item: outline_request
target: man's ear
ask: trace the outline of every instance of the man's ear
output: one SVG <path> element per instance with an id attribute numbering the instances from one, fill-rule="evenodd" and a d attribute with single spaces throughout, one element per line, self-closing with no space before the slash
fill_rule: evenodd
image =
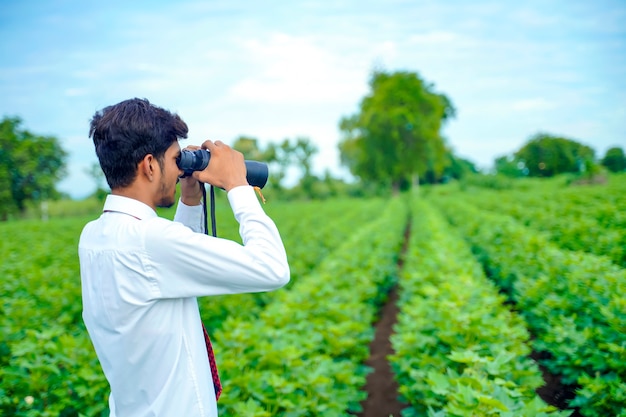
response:
<path id="1" fill-rule="evenodd" d="M 152 181 L 154 177 L 156 167 L 154 166 L 158 163 L 152 154 L 147 154 L 138 165 L 139 174 L 144 176 L 150 181 Z"/>

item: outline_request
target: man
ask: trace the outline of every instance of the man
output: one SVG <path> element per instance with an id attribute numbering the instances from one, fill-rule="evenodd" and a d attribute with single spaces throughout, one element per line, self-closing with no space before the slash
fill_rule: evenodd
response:
<path id="1" fill-rule="evenodd" d="M 176 185 L 182 173 L 176 163 L 181 150 L 177 139 L 187 137 L 188 127 L 179 117 L 144 100 L 132 99 L 104 108 L 91 119 L 90 131 L 101 166 L 111 190 L 100 218 L 86 225 L 81 235 L 79 249 L 83 304 L 83 318 L 111 390 L 109 405 L 113 417 L 169 416 L 217 416 L 216 390 L 208 358 L 210 349 L 206 342 L 196 297 L 203 296 L 274 290 L 289 282 L 289 268 L 284 247 L 276 226 L 263 211 L 252 187 L 248 185 L 243 155 L 220 142 L 205 141 L 201 147 L 211 152 L 211 158 L 207 168 L 181 180 L 181 198 L 173 221 L 158 217 L 156 207 L 171 207 L 175 202 Z M 225 189 L 234 214 L 239 223 L 244 245 L 203 234 L 202 189 L 204 182 Z"/>

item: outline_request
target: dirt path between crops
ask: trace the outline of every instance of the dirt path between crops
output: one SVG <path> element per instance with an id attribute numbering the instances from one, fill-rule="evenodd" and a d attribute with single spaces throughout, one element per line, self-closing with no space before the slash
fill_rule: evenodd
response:
<path id="1" fill-rule="evenodd" d="M 398 386 L 395 380 L 389 363 L 385 357 L 393 353 L 389 337 L 392 333 L 392 327 L 396 321 L 398 310 L 396 305 L 397 297 L 397 289 L 393 288 L 388 300 L 382 310 L 382 315 L 376 326 L 375 338 L 370 345 L 370 356 L 365 364 L 374 370 L 368 375 L 365 389 L 369 395 L 361 404 L 363 411 L 356 416 L 362 417 L 400 417 L 400 411 L 407 406 L 398 401 Z"/>
<path id="2" fill-rule="evenodd" d="M 566 385 L 562 383 L 560 376 L 552 374 L 548 369 L 540 364 L 540 361 L 549 357 L 548 353 L 541 353 L 533 351 L 530 357 L 537 362 L 545 382 L 545 384 L 536 390 L 537 393 L 545 402 L 562 410 L 572 410 L 570 417 L 582 417 L 578 408 L 569 408 L 568 403 L 574 398 L 576 394 L 575 392 L 578 387 L 573 385 Z"/>
<path id="3" fill-rule="evenodd" d="M 355 414 L 359 417 L 401 417 L 400 411 L 407 406 L 398 400 L 398 387 L 386 356 L 394 353 L 390 340 L 399 310 L 397 306 L 398 294 L 397 285 L 391 289 L 386 305 L 382 306 L 380 319 L 375 324 L 375 336 L 370 345 L 370 356 L 365 364 L 374 369 L 367 377 L 365 389 L 369 396 L 361 404 L 363 412 Z M 405 230 L 404 243 L 398 262 L 398 270 L 402 269 L 404 255 L 407 249 L 410 233 L 410 223 Z"/>
<path id="4" fill-rule="evenodd" d="M 370 356 L 365 364 L 374 370 L 367 376 L 365 391 L 369 394 L 361 404 L 363 411 L 354 415 L 358 417 L 401 417 L 401 410 L 409 406 L 399 401 L 398 386 L 386 356 L 394 353 L 390 340 L 399 310 L 397 306 L 398 296 L 398 290 L 397 285 L 391 289 L 386 304 L 382 307 L 380 318 L 375 324 L 375 336 L 370 345 Z M 537 393 L 545 402 L 562 410 L 569 410 L 573 412 L 570 417 L 582 417 L 578 408 L 568 408 L 568 403 L 575 395 L 576 386 L 563 385 L 559 376 L 551 374 L 546 368 L 540 365 L 545 384 L 537 389 Z M 404 243 L 398 262 L 398 271 L 402 270 L 406 251 L 410 235 L 410 223 L 405 230 Z M 545 359 L 544 355 L 533 352 L 531 358 L 537 362 L 541 359 Z"/>

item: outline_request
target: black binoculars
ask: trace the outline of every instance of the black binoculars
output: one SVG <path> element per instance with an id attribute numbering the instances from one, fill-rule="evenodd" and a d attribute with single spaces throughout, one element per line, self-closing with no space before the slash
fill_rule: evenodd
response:
<path id="1" fill-rule="evenodd" d="M 210 159 L 210 154 L 209 150 L 199 149 L 194 151 L 186 150 L 182 150 L 180 155 L 177 160 L 177 164 L 180 169 L 184 171 L 183 177 L 189 176 L 195 171 L 199 171 L 203 170 L 208 166 Z M 246 176 L 248 183 L 252 186 L 263 188 L 267 182 L 268 176 L 268 166 L 264 163 L 256 161 L 246 160 L 245 163 L 247 172 Z"/>

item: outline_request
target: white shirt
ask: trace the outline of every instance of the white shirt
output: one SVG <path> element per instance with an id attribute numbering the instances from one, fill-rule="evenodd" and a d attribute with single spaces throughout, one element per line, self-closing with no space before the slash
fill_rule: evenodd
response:
<path id="1" fill-rule="evenodd" d="M 120 196 L 108 195 L 101 218 L 87 224 L 80 235 L 79 250 L 83 305 L 83 318 L 111 390 L 109 404 L 112 416 L 121 417 L 217 416 L 216 400 L 196 297 L 211 295 L 274 290 L 289 282 L 289 268 L 284 247 L 276 226 L 262 209 L 251 186 L 233 188 L 227 195 L 240 228 L 243 244 L 198 233 L 203 231 L 203 206 L 190 207 L 179 202 L 174 221 L 158 217 L 153 209 L 140 201 Z"/>

